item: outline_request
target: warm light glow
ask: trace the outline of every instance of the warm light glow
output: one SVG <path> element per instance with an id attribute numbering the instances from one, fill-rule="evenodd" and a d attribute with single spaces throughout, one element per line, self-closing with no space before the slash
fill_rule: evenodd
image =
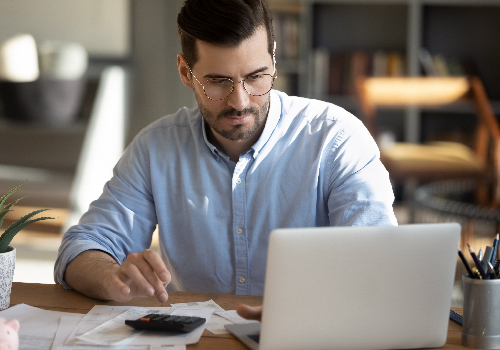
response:
<path id="1" fill-rule="evenodd" d="M 379 105 L 400 105 L 405 104 L 424 105 L 443 104 L 450 103 L 461 98 L 467 93 L 469 86 L 467 79 L 463 77 L 438 78 L 430 77 L 423 77 L 407 78 L 371 78 L 367 79 L 364 86 L 367 99 L 373 103 Z"/>
<path id="2" fill-rule="evenodd" d="M 38 60 L 36 44 L 34 37 L 28 34 L 21 34 L 13 37 L 0 44 L 0 80 L 5 80 L 15 82 L 30 82 L 38 79 L 39 75 Z"/>

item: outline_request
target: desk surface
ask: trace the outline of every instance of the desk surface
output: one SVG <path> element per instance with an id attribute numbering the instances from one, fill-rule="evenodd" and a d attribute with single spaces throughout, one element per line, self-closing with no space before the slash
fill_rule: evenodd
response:
<path id="1" fill-rule="evenodd" d="M 262 297 L 227 295 L 208 293 L 169 292 L 169 300 L 164 304 L 159 303 L 155 297 L 147 298 L 138 298 L 126 303 L 121 303 L 92 299 L 71 290 L 65 290 L 61 285 L 26 283 L 14 282 L 12 287 L 11 300 L 11 306 L 22 303 L 48 310 L 82 313 L 85 314 L 95 305 L 123 305 L 152 307 L 165 306 L 170 306 L 170 303 L 204 301 L 212 299 L 219 305 L 226 310 L 234 310 L 239 304 L 244 303 L 251 305 L 260 305 L 262 302 Z M 244 345 L 237 340 L 231 335 L 217 335 L 205 330 L 202 337 L 198 343 L 187 347 L 189 349 L 247 349 Z M 448 333 L 447 343 L 442 349 L 467 349 L 461 346 L 461 327 L 455 323 L 450 321 Z"/>

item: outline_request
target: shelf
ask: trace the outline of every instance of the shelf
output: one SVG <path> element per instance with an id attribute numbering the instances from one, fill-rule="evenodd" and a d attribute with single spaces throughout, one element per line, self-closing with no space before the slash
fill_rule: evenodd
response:
<path id="1" fill-rule="evenodd" d="M 423 8 L 423 46 L 433 54 L 440 54 L 444 57 L 451 58 L 455 57 L 461 60 L 469 60 L 477 74 L 483 81 L 485 88 L 490 99 L 500 99 L 500 71 L 499 67 L 500 55 L 500 45 L 496 44 L 500 30 L 500 7 L 482 6 L 475 4 L 474 7 L 462 5 L 458 6 L 432 6 L 428 5 Z"/>
<path id="2" fill-rule="evenodd" d="M 391 50 L 406 51 L 407 33 L 407 22 L 408 6 L 404 4 L 391 5 L 364 3 L 343 3 L 335 4 L 319 2 L 313 5 L 312 12 L 313 19 L 312 30 L 312 42 L 313 48 L 325 48 L 332 53 L 345 52 L 356 50 L 374 51 L 379 50 Z"/>
<path id="3" fill-rule="evenodd" d="M 343 55 L 347 57 L 358 51 L 371 57 L 370 61 L 373 66 L 373 53 L 382 52 L 388 55 L 398 54 L 403 58 L 404 70 L 391 70 L 412 76 L 424 75 L 424 71 L 420 59 L 420 49 L 426 49 L 434 60 L 439 63 L 437 56 L 443 57 L 441 62 L 455 62 L 469 60 L 477 67 L 476 73 L 483 81 L 495 114 L 500 115 L 500 46 L 496 44 L 500 30 L 500 0 L 301 0 L 301 46 L 304 51 L 299 59 L 304 60 L 305 71 L 296 70 L 299 81 L 305 85 L 301 91 L 302 96 L 328 101 L 345 108 L 355 114 L 358 114 L 358 106 L 350 83 L 342 83 L 339 90 L 339 74 L 352 80 L 353 73 L 345 74 L 352 68 L 339 69 L 333 64 L 334 58 Z M 420 131 L 423 120 L 431 115 L 460 115 L 472 113 L 472 108 L 458 103 L 437 109 L 408 109 L 404 110 L 405 132 L 401 131 L 401 125 L 394 123 L 398 135 L 403 134 L 405 140 L 414 142 L 421 139 Z M 391 127 L 388 117 L 386 126 Z M 392 111 L 383 111 L 389 113 L 396 113 Z"/>

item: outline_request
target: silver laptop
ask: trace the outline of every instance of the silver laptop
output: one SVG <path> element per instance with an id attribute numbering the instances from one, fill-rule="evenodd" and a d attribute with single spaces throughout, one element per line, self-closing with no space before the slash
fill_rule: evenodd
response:
<path id="1" fill-rule="evenodd" d="M 251 349 L 393 349 L 441 347 L 446 341 L 461 226 L 456 223 L 403 225 L 394 227 L 338 227 L 279 229 L 273 231 L 270 236 L 264 294 L 262 323 L 238 324 L 227 325 L 226 328 Z"/>

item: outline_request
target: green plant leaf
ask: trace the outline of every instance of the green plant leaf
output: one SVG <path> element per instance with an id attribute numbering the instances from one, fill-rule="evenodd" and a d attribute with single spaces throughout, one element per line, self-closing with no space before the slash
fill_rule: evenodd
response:
<path id="1" fill-rule="evenodd" d="M 54 219 L 50 217 L 42 217 L 30 220 L 33 216 L 50 209 L 41 209 L 32 212 L 22 217 L 10 225 L 0 236 L 0 253 L 6 252 L 5 251 L 16 234 L 21 230 L 31 224 L 35 222 L 50 219 Z M 6 215 L 15 204 L 25 197 L 22 197 L 8 204 L 3 207 L 8 197 L 27 181 L 27 180 L 21 183 L 12 189 L 6 194 L 0 198 L 0 228 L 3 223 L 4 219 Z"/>
<path id="2" fill-rule="evenodd" d="M 34 211 L 22 217 L 15 222 L 10 225 L 9 227 L 0 237 L 4 235 L 7 230 L 8 230 L 22 224 L 34 216 L 42 212 L 49 210 L 50 209 L 40 209 L 35 211 Z"/>
<path id="3" fill-rule="evenodd" d="M 18 202 L 25 197 L 22 197 L 7 205 L 1 210 L 0 211 L 0 227 L 2 226 L 4 219 L 6 215 L 10 211 L 9 209 Z"/>
<path id="4" fill-rule="evenodd" d="M 2 226 L 3 222 L 4 219 L 7 213 L 11 211 L 11 210 L 6 209 L 2 209 L 1 211 L 0 209 L 0 227 Z"/>
<path id="5" fill-rule="evenodd" d="M 6 194 L 0 198 L 0 209 L 3 206 L 8 197 L 12 194 L 20 187 L 25 183 L 26 183 L 27 180 L 24 181 L 12 189 Z"/>
<path id="6" fill-rule="evenodd" d="M 30 220 L 19 223 L 22 218 L 17 221 L 11 225 L 10 225 L 8 229 L 3 232 L 0 238 L 0 253 L 4 253 L 7 248 L 14 237 L 19 231 L 31 224 L 35 222 L 50 219 L 54 219 L 51 217 L 42 217 Z M 36 212 L 44 211 L 49 209 L 44 209 L 42 210 Z M 35 215 L 38 213 L 34 214 Z"/>

